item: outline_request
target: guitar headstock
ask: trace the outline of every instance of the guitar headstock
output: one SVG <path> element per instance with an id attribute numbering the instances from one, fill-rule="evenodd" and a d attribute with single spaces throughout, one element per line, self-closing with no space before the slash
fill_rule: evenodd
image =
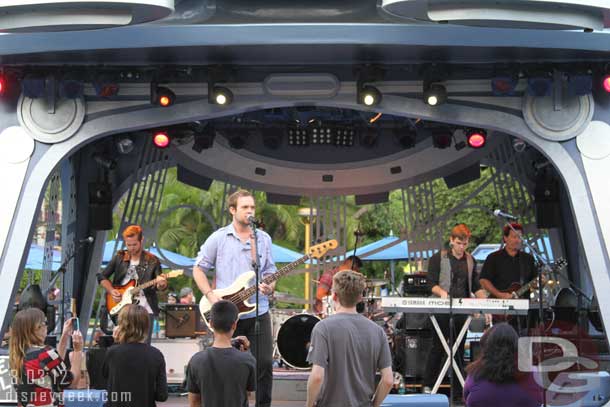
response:
<path id="1" fill-rule="evenodd" d="M 309 248 L 309 256 L 319 259 L 323 256 L 330 250 L 332 250 L 338 247 L 338 242 L 334 239 L 315 245 Z"/>

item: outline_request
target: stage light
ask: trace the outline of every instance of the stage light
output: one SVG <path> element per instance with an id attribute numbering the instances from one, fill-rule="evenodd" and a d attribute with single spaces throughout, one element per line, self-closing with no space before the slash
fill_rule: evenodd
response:
<path id="1" fill-rule="evenodd" d="M 166 131 L 156 131 L 153 136 L 153 142 L 155 146 L 162 149 L 167 148 L 170 144 L 170 138 Z"/>
<path id="2" fill-rule="evenodd" d="M 375 87 L 368 85 L 364 86 L 358 85 L 357 96 L 357 103 L 362 104 L 366 106 L 374 106 L 380 103 L 382 99 L 382 95 L 380 91 Z"/>
<path id="3" fill-rule="evenodd" d="M 451 146 L 451 144 L 453 137 L 451 130 L 447 129 L 442 129 L 438 128 L 433 130 L 432 135 L 433 147 L 440 149 L 445 149 Z"/>
<path id="4" fill-rule="evenodd" d="M 481 130 L 469 130 L 467 133 L 467 142 L 470 147 L 474 149 L 479 149 L 484 147 L 486 143 L 486 138 L 487 136 L 485 131 Z"/>
<path id="5" fill-rule="evenodd" d="M 602 86 L 604 90 L 606 93 L 610 93 L 610 74 L 607 74 L 603 76 L 602 81 Z"/>
<path id="6" fill-rule="evenodd" d="M 233 99 L 233 94 L 228 88 L 220 86 L 213 86 L 209 95 L 208 96 L 209 103 L 219 105 L 228 105 L 232 103 Z"/>
<path id="7" fill-rule="evenodd" d="M 590 94 L 592 92 L 593 80 L 591 75 L 575 74 L 577 75 L 570 75 L 567 82 L 567 91 L 569 95 L 578 96 L 582 96 Z"/>
<path id="8" fill-rule="evenodd" d="M 553 80 L 549 77 L 532 77 L 528 79 L 528 86 L 527 91 L 528 95 L 532 96 L 541 97 L 550 96 L 552 93 L 552 86 Z"/>
<path id="9" fill-rule="evenodd" d="M 241 149 L 245 147 L 247 143 L 247 136 L 243 131 L 235 129 L 233 129 L 228 137 L 229 146 L 234 149 Z"/>
<path id="10" fill-rule="evenodd" d="M 496 96 L 509 96 L 514 95 L 516 87 L 518 83 L 518 79 L 514 77 L 510 76 L 500 76 L 494 77 L 491 81 L 492 93 Z"/>
<path id="11" fill-rule="evenodd" d="M 76 73 L 68 73 L 64 75 L 59 83 L 59 87 L 58 92 L 59 96 L 70 99 L 75 99 L 81 97 L 84 93 L 84 84 L 80 76 Z"/>
<path id="12" fill-rule="evenodd" d="M 394 129 L 394 136 L 399 145 L 404 149 L 409 149 L 415 147 L 416 143 L 416 139 L 417 133 L 414 127 L 402 127 Z"/>
<path id="13" fill-rule="evenodd" d="M 45 80 L 43 77 L 32 75 L 27 75 L 21 82 L 22 94 L 27 97 L 33 99 L 39 98 L 43 96 L 45 92 Z"/>
<path id="14" fill-rule="evenodd" d="M 308 132 L 306 129 L 298 127 L 291 127 L 287 129 L 288 141 L 288 145 L 299 146 L 304 146 L 309 145 L 309 137 Z"/>
<path id="15" fill-rule="evenodd" d="M 108 75 L 101 75 L 96 78 L 92 84 L 95 90 L 97 96 L 101 97 L 108 98 L 115 96 L 119 93 L 120 87 L 119 83 L 112 79 L 112 77 Z"/>
<path id="16" fill-rule="evenodd" d="M 425 88 L 424 91 L 423 96 L 425 103 L 431 106 L 437 106 L 443 104 L 447 99 L 447 93 L 446 89 L 443 85 L 437 84 L 432 84 Z"/>
<path id="17" fill-rule="evenodd" d="M 95 153 L 92 157 L 94 160 L 99 166 L 108 170 L 113 170 L 116 168 L 117 164 L 116 160 L 112 159 L 108 154 L 104 153 Z"/>
<path id="18" fill-rule="evenodd" d="M 361 131 L 360 136 L 360 145 L 367 148 L 373 148 L 377 144 L 378 140 L 378 128 L 372 127 L 367 127 Z"/>
<path id="19" fill-rule="evenodd" d="M 6 80 L 4 75 L 2 74 L 0 74 L 0 95 L 2 95 L 5 93 L 7 86 Z"/>
<path id="20" fill-rule="evenodd" d="M 192 148 L 195 152 L 201 153 L 205 149 L 212 148 L 215 136 L 215 131 L 212 125 L 208 123 L 204 125 L 200 123 L 196 123 L 193 127 L 194 135 L 194 142 Z"/>
<path id="21" fill-rule="evenodd" d="M 349 128 L 336 128 L 335 131 L 335 146 L 342 146 L 346 147 L 353 146 L 355 133 L 353 129 Z"/>
<path id="22" fill-rule="evenodd" d="M 263 142 L 264 146 L 270 149 L 274 150 L 278 149 L 281 145 L 282 141 L 282 132 L 280 128 L 269 128 L 263 131 Z"/>
<path id="23" fill-rule="evenodd" d="M 175 101 L 176 97 L 173 91 L 166 87 L 157 86 L 153 83 L 151 83 L 151 104 L 155 104 L 162 107 L 168 107 L 172 105 Z"/>
<path id="24" fill-rule="evenodd" d="M 332 127 L 324 126 L 320 123 L 309 126 L 309 139 L 312 145 L 330 145 L 334 143 L 334 133 Z"/>
<path id="25" fill-rule="evenodd" d="M 129 137 L 124 137 L 119 139 L 116 143 L 117 150 L 122 154 L 128 154 L 132 152 L 135 146 L 133 139 Z"/>

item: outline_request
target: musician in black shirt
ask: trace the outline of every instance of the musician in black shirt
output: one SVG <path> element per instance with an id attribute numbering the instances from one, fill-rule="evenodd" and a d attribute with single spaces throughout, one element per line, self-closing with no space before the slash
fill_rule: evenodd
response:
<path id="1" fill-rule="evenodd" d="M 452 229 L 449 242 L 450 250 L 442 250 L 433 255 L 428 261 L 428 281 L 431 287 L 431 293 L 435 296 L 442 298 L 449 298 L 449 289 L 453 298 L 469 298 L 475 295 L 480 298 L 485 298 L 485 293 L 480 290 L 473 257 L 466 251 L 471 233 L 468 227 L 464 224 L 458 224 Z M 433 344 L 428 358 L 426 372 L 424 376 L 424 392 L 429 392 L 437 379 L 442 365 L 446 357 L 446 353 L 436 332 L 433 335 Z M 449 339 L 449 314 L 437 314 L 435 316 L 444 337 Z M 458 314 L 453 316 L 454 338 L 458 335 L 468 316 L 462 314 Z M 465 335 L 455 356 L 459 368 L 463 371 L 464 364 L 463 360 Z M 458 380 L 454 380 L 454 395 L 461 394 Z"/>

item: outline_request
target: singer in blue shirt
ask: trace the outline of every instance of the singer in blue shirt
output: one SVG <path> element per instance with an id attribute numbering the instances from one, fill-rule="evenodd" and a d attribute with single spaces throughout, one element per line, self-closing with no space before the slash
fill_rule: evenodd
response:
<path id="1" fill-rule="evenodd" d="M 221 299 L 212 290 L 228 287 L 242 274 L 252 269 L 254 254 L 253 237 L 250 222 L 255 213 L 255 199 L 249 191 L 239 190 L 228 197 L 228 207 L 233 219 L 231 224 L 219 229 L 209 236 L 200 249 L 193 271 L 193 277 L 203 295 L 213 304 Z M 268 296 L 272 294 L 276 284 L 259 283 L 259 316 L 260 336 L 257 365 L 258 374 L 257 387 L 257 399 L 259 407 L 267 407 L 271 405 L 272 385 L 272 364 L 273 342 Z M 257 239 L 260 264 L 259 279 L 276 272 L 276 267 L 271 254 L 272 243 L 271 238 L 265 231 L 257 230 Z M 245 335 L 251 343 L 250 349 L 254 352 L 257 340 L 255 333 L 255 310 L 240 317 L 234 336 Z M 210 269 L 215 269 L 214 288 L 210 285 L 205 273 Z M 255 296 L 248 301 L 254 304 Z"/>

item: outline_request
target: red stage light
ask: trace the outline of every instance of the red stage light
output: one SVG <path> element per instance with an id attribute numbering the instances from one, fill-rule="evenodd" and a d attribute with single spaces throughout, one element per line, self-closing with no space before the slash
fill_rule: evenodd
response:
<path id="1" fill-rule="evenodd" d="M 605 75 L 603 78 L 602 83 L 604 90 L 606 93 L 610 93 L 610 75 Z"/>
<path id="2" fill-rule="evenodd" d="M 157 148 L 165 148 L 169 146 L 170 142 L 170 138 L 166 132 L 161 131 L 154 133 L 153 140 L 153 142 Z"/>
<path id="3" fill-rule="evenodd" d="M 0 75 L 0 95 L 1 95 L 5 92 L 6 88 L 6 84 L 4 76 Z"/>
<path id="4" fill-rule="evenodd" d="M 164 95 L 159 98 L 159 102 L 160 106 L 165 107 L 169 106 L 171 103 L 171 99 L 167 96 Z"/>
<path id="5" fill-rule="evenodd" d="M 467 141 L 468 145 L 472 148 L 477 149 L 484 147 L 486 143 L 486 133 L 483 131 L 477 130 L 473 130 L 475 131 L 470 131 L 467 136 Z"/>

